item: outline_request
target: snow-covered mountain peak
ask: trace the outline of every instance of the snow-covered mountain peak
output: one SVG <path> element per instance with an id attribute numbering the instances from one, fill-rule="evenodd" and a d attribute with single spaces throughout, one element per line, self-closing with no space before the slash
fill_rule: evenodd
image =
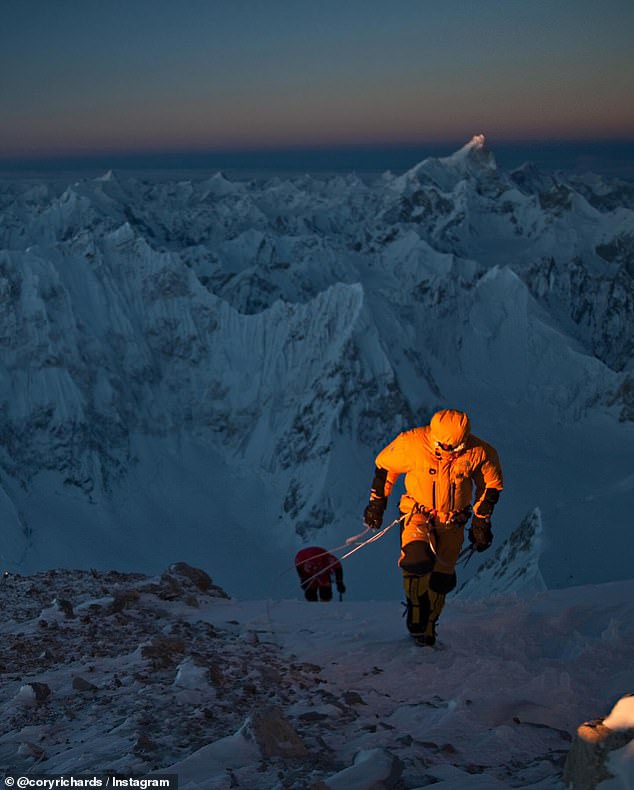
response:
<path id="1" fill-rule="evenodd" d="M 112 169 L 107 170 L 102 176 L 96 177 L 94 180 L 97 182 L 108 182 L 116 180 L 116 177 Z"/>
<path id="2" fill-rule="evenodd" d="M 467 180 L 476 182 L 489 191 L 494 188 L 497 194 L 503 191 L 498 181 L 497 165 L 493 154 L 486 144 L 485 134 L 478 134 L 458 150 L 446 157 L 430 157 L 424 160 L 401 176 L 394 179 L 394 187 L 400 191 L 407 192 L 427 185 L 436 187 L 447 193 L 464 187 L 463 182 Z"/>
<path id="3" fill-rule="evenodd" d="M 449 156 L 440 159 L 440 161 L 451 165 L 457 165 L 461 163 L 477 161 L 483 163 L 496 165 L 490 150 L 486 144 L 486 138 L 484 134 L 475 134 L 466 144 Z"/>
<path id="4" fill-rule="evenodd" d="M 467 409 L 480 434 L 499 448 L 509 483 L 501 500 L 498 539 L 502 542 L 530 508 L 541 505 L 548 534 L 540 567 L 549 584 L 606 580 L 606 573 L 628 574 L 627 503 L 633 407 L 631 372 L 634 356 L 634 210 L 625 184 L 542 174 L 528 167 L 511 175 L 493 167 L 485 140 L 479 135 L 450 157 L 426 160 L 402 176 L 362 180 L 349 175 L 235 181 L 221 173 L 198 180 L 138 180 L 130 177 L 43 186 L 5 182 L 0 187 L 0 514 L 6 527 L 5 556 L 10 569 L 25 571 L 68 561 L 88 566 L 125 560 L 150 571 L 183 546 L 189 559 L 227 551 L 227 535 L 242 534 L 248 547 L 244 576 L 265 595 L 294 581 L 280 573 L 294 549 L 307 540 L 338 544 L 360 520 L 375 454 L 402 429 L 426 421 L 439 406 Z M 609 561 L 594 563 L 591 536 L 599 524 L 610 528 Z M 372 580 L 358 578 L 358 592 L 388 595 L 384 572 L 377 568 Z M 570 556 L 561 512 L 574 527 L 578 556 Z M 583 457 L 601 458 L 601 474 L 588 479 Z M 151 557 L 145 549 L 160 524 Z"/>
<path id="5" fill-rule="evenodd" d="M 477 134 L 466 144 L 449 156 L 439 160 L 444 166 L 464 177 L 487 179 L 497 171 L 497 164 L 493 153 L 486 143 L 485 134 Z"/>
<path id="6" fill-rule="evenodd" d="M 203 183 L 203 189 L 208 193 L 220 197 L 230 195 L 238 194 L 244 191 L 243 185 L 237 182 L 232 182 L 223 171 L 219 171 Z"/>
<path id="7" fill-rule="evenodd" d="M 507 540 L 495 550 L 493 555 L 481 565 L 475 575 L 460 588 L 459 593 L 460 597 L 473 598 L 482 598 L 493 594 L 524 593 L 544 591 L 546 587 L 538 564 L 541 556 L 543 528 L 540 508 L 536 507 L 529 512 Z"/>

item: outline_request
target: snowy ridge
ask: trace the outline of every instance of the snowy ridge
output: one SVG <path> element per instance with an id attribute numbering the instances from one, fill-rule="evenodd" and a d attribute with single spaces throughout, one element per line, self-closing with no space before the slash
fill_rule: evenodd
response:
<path id="1" fill-rule="evenodd" d="M 255 575 L 261 594 L 289 593 L 292 582 L 283 576 L 294 550 L 309 540 L 333 547 L 358 530 L 376 452 L 403 428 L 422 423 L 441 405 L 468 410 L 476 432 L 499 447 L 508 483 L 496 514 L 496 532 L 503 541 L 537 502 L 544 516 L 543 576 L 549 586 L 629 577 L 626 520 L 631 498 L 632 394 L 634 210 L 624 182 L 541 173 L 529 166 L 510 174 L 501 171 L 481 135 L 450 157 L 420 162 L 403 176 L 385 175 L 370 184 L 353 175 L 233 182 L 221 173 L 200 180 L 150 183 L 117 173 L 71 184 L 0 183 L 0 513 L 6 526 L 4 566 L 24 572 L 64 564 L 159 571 L 176 553 L 192 561 L 229 551 L 245 555 L 245 578 L 253 577 L 256 556 L 266 557 L 266 570 Z M 394 558 L 393 546 L 386 540 L 365 568 L 351 563 L 350 574 L 360 595 L 392 597 L 395 583 L 383 570 Z M 593 550 L 595 529 L 611 532 L 600 563 Z"/>
<path id="2" fill-rule="evenodd" d="M 419 648 L 408 639 L 397 602 L 349 602 L 312 605 L 302 600 L 252 601 L 231 599 L 202 571 L 178 562 L 156 577 L 107 571 L 50 571 L 32 576 L 11 576 L 3 580 L 2 597 L 0 766 L 12 774 L 131 774 L 176 773 L 183 790 L 222 788 L 365 790 L 372 787 L 507 788 L 562 789 L 562 771 L 579 723 L 615 711 L 606 721 L 624 732 L 632 722 L 631 704 L 614 705 L 632 687 L 634 583 L 628 582 L 474 601 L 453 598 L 442 617 L 439 648 Z M 615 774 L 631 780 L 632 758 L 614 753 Z"/>
<path id="3" fill-rule="evenodd" d="M 497 549 L 493 555 L 481 564 L 476 574 L 459 588 L 459 595 L 466 598 L 483 598 L 491 595 L 509 593 L 523 594 L 542 591 L 547 589 L 538 566 L 541 553 L 542 523 L 539 507 L 528 514 L 505 542 Z"/>

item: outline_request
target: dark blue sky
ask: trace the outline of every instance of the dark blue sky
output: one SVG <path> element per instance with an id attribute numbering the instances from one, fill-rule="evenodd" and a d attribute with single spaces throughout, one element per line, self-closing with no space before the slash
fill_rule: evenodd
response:
<path id="1" fill-rule="evenodd" d="M 185 151 L 465 141 L 479 131 L 496 140 L 634 139 L 634 2 L 627 0 L 286 0 L 0 0 L 0 159 L 120 152 Z"/>

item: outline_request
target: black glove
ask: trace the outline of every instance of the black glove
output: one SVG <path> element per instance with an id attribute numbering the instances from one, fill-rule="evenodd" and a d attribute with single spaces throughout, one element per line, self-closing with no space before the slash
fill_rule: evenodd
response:
<path id="1" fill-rule="evenodd" d="M 471 525 L 468 532 L 468 538 L 475 549 L 479 552 L 484 551 L 490 547 L 493 541 L 493 535 L 491 529 L 491 525 L 488 519 L 479 517 L 474 515 L 472 518 Z"/>
<path id="2" fill-rule="evenodd" d="M 344 594 L 346 592 L 346 588 L 344 584 L 343 583 L 338 581 L 336 584 L 337 590 L 340 594 Z"/>
<path id="3" fill-rule="evenodd" d="M 366 527 L 375 530 L 379 530 L 382 524 L 383 516 L 387 503 L 387 497 L 383 497 L 381 498 L 371 499 L 364 511 L 364 523 Z"/>

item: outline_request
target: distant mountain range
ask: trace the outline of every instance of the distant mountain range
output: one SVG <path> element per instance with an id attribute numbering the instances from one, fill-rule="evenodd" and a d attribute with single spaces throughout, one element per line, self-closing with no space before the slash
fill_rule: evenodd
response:
<path id="1" fill-rule="evenodd" d="M 209 556 L 220 583 L 239 593 L 218 570 L 226 553 L 243 558 L 244 579 L 254 592 L 286 593 L 296 582 L 288 571 L 293 551 L 307 541 L 333 546 L 358 530 L 376 453 L 403 428 L 426 421 L 438 407 L 453 406 L 469 411 L 475 433 L 499 447 L 507 482 L 493 525 L 499 542 L 538 506 L 542 517 L 541 574 L 548 587 L 631 577 L 630 527 L 634 481 L 634 186 L 594 175 L 562 176 L 527 165 L 510 173 L 500 169 L 481 135 L 449 157 L 426 159 L 405 173 L 364 180 L 353 174 L 232 181 L 221 173 L 190 181 L 141 180 L 112 173 L 62 186 L 56 183 L 0 182 L 0 508 L 5 566 L 26 572 L 56 565 L 154 570 L 180 558 L 202 565 Z M 350 571 L 359 594 L 391 595 L 385 564 L 395 561 L 395 545 L 388 543 Z"/>

